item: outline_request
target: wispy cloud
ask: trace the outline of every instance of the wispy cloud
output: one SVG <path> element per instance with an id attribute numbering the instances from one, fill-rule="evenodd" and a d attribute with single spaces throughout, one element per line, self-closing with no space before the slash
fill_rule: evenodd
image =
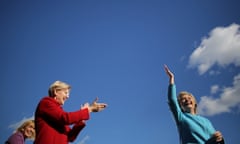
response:
<path id="1" fill-rule="evenodd" d="M 237 67 L 240 67 L 240 25 L 236 24 L 233 24 L 227 27 L 217 27 L 211 31 L 208 37 L 204 37 L 201 42 L 200 46 L 196 48 L 190 56 L 189 61 L 188 68 L 197 68 L 200 75 L 202 75 L 207 72 L 211 75 L 220 75 L 222 71 L 215 71 L 211 68 L 214 66 L 224 68 L 229 65 L 233 64 Z M 211 95 L 217 94 L 218 92 L 220 93 L 218 97 L 209 96 L 205 96 L 201 97 L 198 108 L 199 108 L 199 113 L 205 115 L 212 115 L 219 114 L 225 112 L 231 112 L 232 108 L 240 108 L 240 73 L 234 77 L 233 80 L 232 86 L 226 87 L 219 85 L 215 85 L 211 86 L 211 92 L 210 90 Z"/>
<path id="2" fill-rule="evenodd" d="M 87 134 L 82 140 L 77 143 L 78 144 L 86 144 L 86 141 L 90 139 L 90 138 Z"/>
<path id="3" fill-rule="evenodd" d="M 219 88 L 219 86 L 217 85 L 213 85 L 211 88 L 211 94 L 214 94 L 218 92 Z"/>
<path id="4" fill-rule="evenodd" d="M 32 117 L 23 117 L 23 119 L 15 123 L 9 125 L 8 127 L 13 129 L 17 129 L 21 124 L 27 120 L 31 120 L 34 119 L 34 116 L 30 116 Z"/>

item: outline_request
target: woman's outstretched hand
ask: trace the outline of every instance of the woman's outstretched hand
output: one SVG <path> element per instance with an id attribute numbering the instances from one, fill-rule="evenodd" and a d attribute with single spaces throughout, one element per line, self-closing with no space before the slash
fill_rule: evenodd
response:
<path id="1" fill-rule="evenodd" d="M 84 109 L 87 108 L 89 112 L 98 112 L 104 110 L 107 106 L 107 104 L 103 103 L 98 103 L 98 97 L 91 103 L 93 104 L 86 103 L 80 107 L 82 108 L 80 109 Z"/>
<path id="2" fill-rule="evenodd" d="M 98 96 L 92 103 L 90 106 L 90 108 L 91 110 L 89 111 L 94 112 L 98 112 L 104 110 L 107 106 L 107 104 L 103 103 L 98 103 Z"/>

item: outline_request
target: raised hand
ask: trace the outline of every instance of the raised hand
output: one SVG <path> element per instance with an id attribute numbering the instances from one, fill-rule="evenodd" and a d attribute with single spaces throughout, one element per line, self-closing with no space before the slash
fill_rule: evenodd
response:
<path id="1" fill-rule="evenodd" d="M 167 65 L 164 65 L 164 68 L 166 73 L 169 77 L 169 82 L 170 84 L 174 84 L 174 75 L 170 70 Z"/>

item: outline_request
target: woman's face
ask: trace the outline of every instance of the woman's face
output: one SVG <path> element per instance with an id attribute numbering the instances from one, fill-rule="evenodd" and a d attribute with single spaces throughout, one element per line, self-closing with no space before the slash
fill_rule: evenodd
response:
<path id="1" fill-rule="evenodd" d="M 193 96 L 186 94 L 185 94 L 179 97 L 179 103 L 181 108 L 184 112 L 195 113 L 196 102 L 194 98 L 193 97 Z"/>
<path id="2" fill-rule="evenodd" d="M 35 130 L 34 123 L 32 123 L 28 125 L 24 128 L 23 133 L 24 137 L 27 138 L 31 138 L 35 136 Z"/>
<path id="3" fill-rule="evenodd" d="M 69 97 L 70 90 L 68 89 L 58 89 L 60 90 L 56 90 L 55 93 L 55 100 L 61 105 L 63 105 L 65 102 Z"/>

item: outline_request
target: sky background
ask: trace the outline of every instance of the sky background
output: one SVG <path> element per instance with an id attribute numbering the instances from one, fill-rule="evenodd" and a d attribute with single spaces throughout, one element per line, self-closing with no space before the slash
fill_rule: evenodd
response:
<path id="1" fill-rule="evenodd" d="M 14 0 L 0 0 L 0 55 L 1 73 L 1 98 L 0 113 L 1 117 L 0 130 L 0 140 L 2 144 L 22 121 L 33 117 L 36 106 L 41 98 L 47 95 L 47 91 L 51 83 L 57 80 L 61 80 L 70 84 L 72 88 L 69 100 L 64 104 L 64 109 L 69 112 L 79 109 L 81 104 L 92 101 L 98 96 L 100 101 L 108 104 L 107 109 L 99 113 L 92 113 L 87 125 L 77 138 L 73 144 L 156 144 L 162 143 L 175 144 L 179 142 L 176 126 L 167 103 L 167 96 L 168 78 L 163 68 L 166 63 L 175 75 L 175 80 L 178 92 L 185 90 L 194 94 L 198 101 L 199 114 L 207 117 L 213 124 L 216 130 L 221 131 L 227 144 L 239 144 L 240 118 L 240 2 L 236 0 L 204 0 L 200 1 L 186 0 L 182 1 L 172 0 L 83 0 L 59 1 L 47 0 L 38 1 Z M 27 144 L 31 144 L 33 141 L 26 141 Z"/>

